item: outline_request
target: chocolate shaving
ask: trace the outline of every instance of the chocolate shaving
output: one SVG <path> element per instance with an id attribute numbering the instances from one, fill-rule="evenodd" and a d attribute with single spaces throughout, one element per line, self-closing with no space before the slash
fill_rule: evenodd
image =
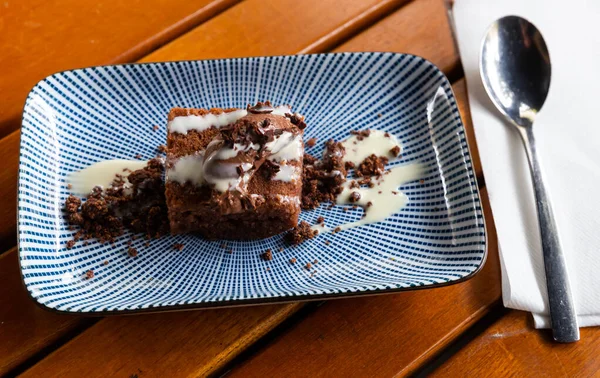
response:
<path id="1" fill-rule="evenodd" d="M 304 121 L 304 117 L 297 114 L 286 113 L 285 116 L 290 119 L 290 122 L 295 125 L 301 130 L 305 129 L 307 125 Z"/>
<path id="2" fill-rule="evenodd" d="M 269 180 L 273 179 L 277 174 L 280 170 L 280 165 L 270 160 L 265 160 L 263 163 L 262 167 L 264 167 L 262 171 L 264 174 L 266 179 Z"/>
<path id="3" fill-rule="evenodd" d="M 273 106 L 271 105 L 270 101 L 265 101 L 264 103 L 262 102 L 258 102 L 254 105 L 248 104 L 246 109 L 249 113 L 258 114 L 265 114 L 272 113 L 274 110 Z"/>

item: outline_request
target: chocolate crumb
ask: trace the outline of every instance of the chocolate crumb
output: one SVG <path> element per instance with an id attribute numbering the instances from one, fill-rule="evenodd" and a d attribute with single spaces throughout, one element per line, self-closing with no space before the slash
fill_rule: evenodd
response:
<path id="1" fill-rule="evenodd" d="M 154 125 L 153 127 L 153 131 L 157 131 L 159 128 L 159 126 L 158 125 Z"/>
<path id="2" fill-rule="evenodd" d="M 349 210 L 349 208 L 345 207 L 341 210 L 345 213 L 347 213 Z"/>
<path id="3" fill-rule="evenodd" d="M 352 182 L 351 180 L 349 187 L 350 189 L 359 188 L 360 186 L 360 185 L 357 181 L 353 180 Z"/>
<path id="4" fill-rule="evenodd" d="M 322 216 L 319 216 L 317 219 L 317 223 L 323 223 L 325 220 L 326 219 Z"/>
<path id="5" fill-rule="evenodd" d="M 86 273 L 86 279 L 92 279 L 94 277 L 94 273 L 93 270 L 88 270 Z"/>
<path id="6" fill-rule="evenodd" d="M 313 262 L 313 264 L 317 264 L 318 262 L 318 261 L 316 258 Z"/>
<path id="7" fill-rule="evenodd" d="M 352 203 L 358 202 L 360 200 L 361 196 L 359 192 L 355 191 L 350 194 L 349 202 L 350 201 Z"/>
<path id="8" fill-rule="evenodd" d="M 380 118 L 383 116 L 381 115 L 383 114 L 379 113 L 376 115 Z"/>
<path id="9" fill-rule="evenodd" d="M 345 165 L 346 170 L 354 169 L 355 168 L 355 164 L 353 162 L 347 161 L 346 160 Z"/>
<path id="10" fill-rule="evenodd" d="M 173 245 L 173 248 L 179 251 L 182 251 L 184 249 L 185 245 L 181 243 L 177 243 Z"/>
<path id="11" fill-rule="evenodd" d="M 297 260 L 296 258 L 292 258 L 291 260 L 290 258 L 290 263 L 293 264 L 294 264 L 298 261 Z"/>
<path id="12" fill-rule="evenodd" d="M 378 191 L 378 194 L 382 194 L 382 191 Z"/>
<path id="13" fill-rule="evenodd" d="M 106 265 L 104 266 L 108 265 L 109 261 L 108 263 L 108 260 L 105 260 L 103 263 L 103 265 Z"/>
<path id="14" fill-rule="evenodd" d="M 70 195 L 65 202 L 65 208 L 69 224 L 79 226 L 81 231 L 74 240 L 95 238 L 102 243 L 108 242 L 113 243 L 116 237 L 123 235 L 125 227 L 135 233 L 146 233 L 152 235 L 165 235 L 169 233 L 169 227 L 165 197 L 163 176 L 164 168 L 162 161 L 153 159 L 142 169 L 131 172 L 127 175 L 117 175 L 111 186 L 105 189 L 96 186 L 83 202 L 78 198 Z M 123 186 L 125 178 L 132 184 L 132 194 L 126 194 Z M 132 241 L 137 237 L 132 236 Z"/>
<path id="15" fill-rule="evenodd" d="M 370 201 L 369 201 L 366 206 L 369 207 L 370 207 L 374 204 Z"/>
<path id="16" fill-rule="evenodd" d="M 312 230 L 310 225 L 307 222 L 303 221 L 294 228 L 286 233 L 285 237 L 288 242 L 293 245 L 297 245 L 307 240 L 314 238 L 318 233 L 316 230 Z"/>
<path id="17" fill-rule="evenodd" d="M 365 138 L 370 136 L 371 131 L 369 130 L 364 130 L 360 131 L 354 130 L 350 132 L 350 134 L 355 135 L 359 141 L 361 141 Z"/>
<path id="18" fill-rule="evenodd" d="M 398 157 L 400 154 L 400 147 L 398 146 L 396 146 L 391 149 L 390 150 L 390 154 L 395 157 Z"/>
<path id="19" fill-rule="evenodd" d="M 136 257 L 138 254 L 138 252 L 136 248 L 130 247 L 129 247 L 128 251 L 128 255 L 132 257 Z"/>
<path id="20" fill-rule="evenodd" d="M 370 181 L 370 183 L 369 181 L 367 185 L 369 188 L 373 188 L 375 185 L 375 183 L 374 183 Z"/>
<path id="21" fill-rule="evenodd" d="M 420 184 L 424 184 L 425 183 L 424 179 L 420 179 Z"/>
<path id="22" fill-rule="evenodd" d="M 368 157 L 364 159 L 355 172 L 356 176 L 379 176 L 383 174 L 385 169 L 385 165 L 388 163 L 388 159 L 384 157 L 377 157 L 374 153 Z"/>
<path id="23" fill-rule="evenodd" d="M 396 191 L 392 191 L 393 194 L 396 195 L 399 193 Z"/>
<path id="24" fill-rule="evenodd" d="M 305 266 L 306 269 L 309 270 L 312 268 L 312 265 L 309 261 Z"/>
<path id="25" fill-rule="evenodd" d="M 263 260 L 267 261 L 271 261 L 273 258 L 272 252 L 271 249 L 267 249 L 261 256 Z"/>
<path id="26" fill-rule="evenodd" d="M 141 159 L 142 158 L 141 153 L 140 155 L 139 153 L 134 156 L 136 159 Z"/>
<path id="27" fill-rule="evenodd" d="M 67 189 L 71 190 L 69 189 L 72 189 L 72 184 L 68 183 L 70 184 L 67 184 L 66 188 L 67 186 Z"/>
<path id="28" fill-rule="evenodd" d="M 76 243 L 75 240 L 69 240 L 66 244 L 66 248 L 69 249 L 71 249 L 75 244 Z"/>
<path id="29" fill-rule="evenodd" d="M 228 249 L 226 248 L 228 247 L 226 243 L 222 243 L 220 246 L 220 248 L 224 249 Z"/>
<path id="30" fill-rule="evenodd" d="M 304 163 L 302 193 L 302 209 L 307 210 L 313 209 L 319 206 L 323 202 L 334 202 L 337 195 L 342 192 L 342 185 L 346 180 L 346 171 L 343 160 L 345 153 L 345 148 L 341 143 L 330 140 L 325 143 L 325 150 L 323 154 L 323 159 L 319 160 L 307 154 L 304 155 Z"/>
<path id="31" fill-rule="evenodd" d="M 390 138 L 391 137 L 389 133 L 387 131 L 384 135 L 384 137 Z"/>
<path id="32" fill-rule="evenodd" d="M 330 241 L 328 240 L 326 240 L 325 243 L 326 245 L 330 245 Z"/>
<path id="33" fill-rule="evenodd" d="M 309 147 L 313 147 L 315 146 L 317 142 L 317 138 L 311 138 L 306 141 L 305 145 Z"/>
<path id="34" fill-rule="evenodd" d="M 340 228 L 339 226 L 335 228 L 332 232 L 333 234 L 337 233 L 341 231 L 341 226 Z"/>
<path id="35" fill-rule="evenodd" d="M 78 210 L 81 204 L 81 200 L 78 198 L 72 195 L 71 195 L 66 199 L 65 204 L 65 209 L 67 213 L 76 213 Z"/>
<path id="36" fill-rule="evenodd" d="M 157 147 L 157 151 L 161 153 L 165 153 L 167 152 L 167 148 L 166 146 L 161 144 Z"/>
<path id="37" fill-rule="evenodd" d="M 279 252 L 283 252 L 284 248 L 282 247 L 280 247 L 279 250 Z"/>
<path id="38" fill-rule="evenodd" d="M 150 243 L 148 242 L 146 242 L 144 243 L 145 247 L 150 247 Z"/>

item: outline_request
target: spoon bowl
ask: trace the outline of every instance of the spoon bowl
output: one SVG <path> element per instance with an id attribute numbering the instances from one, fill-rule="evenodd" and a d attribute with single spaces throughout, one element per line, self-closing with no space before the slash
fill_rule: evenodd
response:
<path id="1" fill-rule="evenodd" d="M 550 88 L 551 68 L 549 54 L 545 41 L 537 28 L 525 19 L 515 16 L 507 16 L 498 20 L 491 25 L 482 43 L 480 67 L 484 86 L 493 103 L 508 119 L 518 126 L 531 127 L 536 114 L 541 110 Z"/>

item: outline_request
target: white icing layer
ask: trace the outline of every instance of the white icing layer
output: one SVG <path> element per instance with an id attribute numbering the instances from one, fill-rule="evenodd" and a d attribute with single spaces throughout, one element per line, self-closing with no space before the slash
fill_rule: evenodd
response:
<path id="1" fill-rule="evenodd" d="M 108 188 L 115 178 L 116 174 L 127 176 L 130 172 L 123 171 L 128 169 L 132 171 L 144 168 L 148 161 L 126 160 L 117 159 L 98 162 L 82 170 L 70 174 L 67 179 L 67 183 L 72 184 L 71 192 L 80 196 L 84 196 L 91 192 L 94 187 L 99 186 L 103 188 Z M 126 190 L 130 188 L 130 184 L 127 182 L 123 185 Z"/>
<path id="2" fill-rule="evenodd" d="M 181 184 L 185 184 L 186 182 L 190 182 L 196 185 L 201 185 L 203 182 L 203 154 L 198 154 L 194 155 L 190 155 L 182 157 L 176 161 L 174 165 L 166 171 L 166 181 L 175 181 Z"/>
<path id="3" fill-rule="evenodd" d="M 242 109 L 229 112 L 225 112 L 217 115 L 210 113 L 203 116 L 192 115 L 184 116 L 178 116 L 168 123 L 168 128 L 170 132 L 186 134 L 191 130 L 202 131 L 209 129 L 213 126 L 219 128 L 235 122 L 241 118 L 247 115 L 247 111 Z"/>
<path id="4" fill-rule="evenodd" d="M 273 178 L 273 180 L 287 182 L 289 182 L 300 179 L 301 173 L 300 168 L 295 166 L 289 165 L 280 165 L 280 169 Z"/>
<path id="5" fill-rule="evenodd" d="M 366 158 L 372 154 L 379 156 L 391 157 L 390 150 L 397 146 L 401 145 L 395 136 L 389 134 L 387 138 L 384 131 L 372 130 L 369 137 L 366 137 L 361 140 L 358 139 L 358 136 L 354 135 L 342 142 L 346 152 L 344 159 L 344 161 L 348 161 L 358 165 Z"/>
<path id="6" fill-rule="evenodd" d="M 265 148 L 273 154 L 277 154 L 278 153 L 292 142 L 293 134 L 290 132 L 284 132 L 278 136 L 274 138 L 274 140 L 265 144 Z"/>
<path id="7" fill-rule="evenodd" d="M 285 114 L 290 113 L 291 115 L 291 108 L 287 106 L 283 105 L 282 105 L 274 108 L 273 112 L 271 114 L 283 116 L 285 116 Z"/>
<path id="8" fill-rule="evenodd" d="M 269 159 L 275 162 L 284 161 L 291 161 L 300 160 L 303 155 L 303 144 L 302 135 L 298 134 L 291 142 L 289 142 L 286 146 L 282 148 L 276 153 L 273 154 Z"/>

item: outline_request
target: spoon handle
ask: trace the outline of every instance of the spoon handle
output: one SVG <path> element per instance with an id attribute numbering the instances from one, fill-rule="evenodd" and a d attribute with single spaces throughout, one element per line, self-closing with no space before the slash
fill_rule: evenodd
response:
<path id="1" fill-rule="evenodd" d="M 579 340 L 580 336 L 564 255 L 562 250 L 550 201 L 543 180 L 540 165 L 537 154 L 534 135 L 531 126 L 519 128 L 526 150 L 530 166 L 535 195 L 538 218 L 540 229 L 547 287 L 551 321 L 554 340 L 561 342 L 573 342 Z"/>

